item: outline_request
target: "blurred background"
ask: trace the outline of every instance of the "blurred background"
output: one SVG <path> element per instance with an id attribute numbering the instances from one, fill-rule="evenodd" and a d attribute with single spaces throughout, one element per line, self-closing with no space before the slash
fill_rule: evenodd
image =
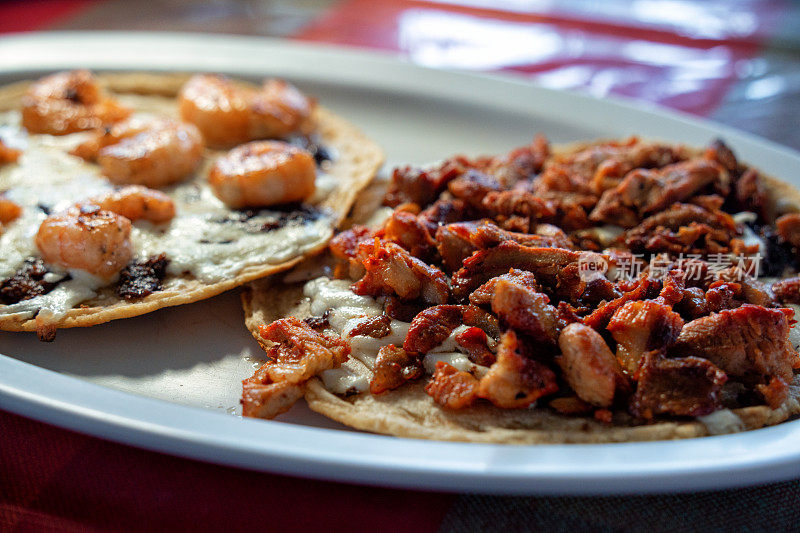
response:
<path id="1" fill-rule="evenodd" d="M 514 73 L 546 87 L 582 91 L 599 97 L 617 95 L 708 117 L 800 150 L 800 2 L 789 0 L 463 0 L 418 1 L 412 0 L 205 0 L 153 0 L 145 2 L 126 0 L 0 0 L 0 32 L 59 30 L 121 30 L 211 32 L 268 36 L 397 52 L 412 62 L 431 67 Z"/>

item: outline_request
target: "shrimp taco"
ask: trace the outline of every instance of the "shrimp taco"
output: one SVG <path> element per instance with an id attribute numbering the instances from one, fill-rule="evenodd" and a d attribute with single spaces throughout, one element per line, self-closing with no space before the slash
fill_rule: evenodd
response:
<path id="1" fill-rule="evenodd" d="M 243 294 L 248 327 L 267 352 L 268 361 L 243 383 L 243 416 L 272 418 L 304 396 L 310 408 L 356 429 L 407 437 L 497 443 L 605 442 L 683 438 L 733 432 L 775 424 L 800 414 L 800 362 L 794 313 L 800 301 L 800 193 L 738 161 L 730 148 L 718 140 L 703 150 L 636 139 L 594 142 L 555 148 L 539 137 L 531 144 L 501 156 L 473 159 L 457 156 L 431 168 L 396 168 L 383 198 L 385 216 L 377 223 L 355 224 L 333 238 L 325 258 L 282 279 L 252 283 Z M 353 213 L 371 212 L 357 203 Z"/>
<path id="2" fill-rule="evenodd" d="M 215 75 L 112 74 L 95 76 L 86 70 L 53 74 L 33 83 L 15 84 L 0 91 L 0 330 L 36 331 L 43 340 L 52 340 L 57 328 L 88 326 L 208 298 L 249 281 L 283 270 L 324 248 L 361 189 L 372 179 L 383 158 L 381 150 L 356 128 L 285 81 L 273 79 L 258 87 Z"/>

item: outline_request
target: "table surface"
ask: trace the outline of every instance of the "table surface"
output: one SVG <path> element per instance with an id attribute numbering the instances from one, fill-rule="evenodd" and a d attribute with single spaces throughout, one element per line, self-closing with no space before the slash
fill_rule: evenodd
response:
<path id="1" fill-rule="evenodd" d="M 582 91 L 599 97 L 614 95 L 663 106 L 725 123 L 800 151 L 800 3 L 786 0 L 607 0 L 599 3 L 588 0 L 441 0 L 437 2 L 405 0 L 190 1 L 184 0 L 33 0 L 0 2 L 0 33 L 57 30 L 135 30 L 212 32 L 268 36 L 393 51 L 415 63 L 432 67 L 510 73 L 547 87 Z M 793 529 L 800 517 L 795 503 L 800 495 L 800 481 L 739 490 L 678 495 L 594 498 L 532 498 L 442 494 L 361 487 L 245 472 L 139 450 L 74 433 L 0 411 L 0 529 L 120 530 L 165 528 L 211 530 L 261 527 L 299 531 L 323 522 L 335 530 L 514 530 L 538 528 L 549 530 L 624 530 Z"/>

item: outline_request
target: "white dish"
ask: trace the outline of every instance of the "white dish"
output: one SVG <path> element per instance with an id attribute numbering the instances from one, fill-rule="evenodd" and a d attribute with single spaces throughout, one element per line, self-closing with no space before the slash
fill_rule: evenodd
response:
<path id="1" fill-rule="evenodd" d="M 54 344 L 39 343 L 32 335 L 0 333 L 0 408 L 33 418 L 127 444 L 222 464 L 308 477 L 417 488 L 488 492 L 602 494 L 719 488 L 786 479 L 800 475 L 800 421 L 740 434 L 682 441 L 604 445 L 512 446 L 432 442 L 371 435 L 350 431 L 299 406 L 276 421 L 244 420 L 236 415 L 241 379 L 251 373 L 260 349 L 245 330 L 236 292 L 203 302 L 91 328 L 60 331 Z M 556 141 L 637 135 L 701 145 L 721 135 L 743 159 L 776 176 L 797 181 L 800 154 L 728 128 L 667 112 L 538 88 L 520 80 L 423 69 L 386 55 L 242 37 L 201 35 L 81 33 L 26 35 L 0 38 L 0 84 L 65 68 L 214 71 L 258 78 L 272 74 L 290 79 L 360 126 L 387 150 L 387 169 L 396 164 L 428 162 L 459 151 L 471 154 L 500 152 L 528 141 L 540 130 Z"/>

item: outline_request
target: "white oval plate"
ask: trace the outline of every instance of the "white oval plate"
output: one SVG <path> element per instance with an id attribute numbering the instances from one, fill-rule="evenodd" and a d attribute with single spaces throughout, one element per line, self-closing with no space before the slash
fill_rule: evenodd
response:
<path id="1" fill-rule="evenodd" d="M 277 421 L 244 420 L 235 415 L 240 383 L 252 370 L 258 347 L 246 331 L 235 292 L 211 300 L 86 329 L 60 331 L 54 344 L 38 343 L 32 335 L 0 333 L 0 397 L 0 408 L 50 423 L 127 444 L 222 464 L 307 477 L 416 488 L 487 492 L 600 494 L 710 489 L 800 477 L 800 421 L 740 434 L 680 441 L 597 445 L 519 446 L 435 442 L 378 436 L 350 431 L 299 406 Z M 287 77 L 363 128 L 387 150 L 388 164 L 422 163 L 460 152 L 471 154 L 502 152 L 529 141 L 540 130 L 556 141 L 637 135 L 702 145 L 722 135 L 740 157 L 775 175 L 799 183 L 800 154 L 747 134 L 666 111 L 538 88 L 521 80 L 424 69 L 386 55 L 234 36 L 117 33 L 64 33 L 14 36 L 0 39 L 0 79 L 2 83 L 66 68 L 213 71 L 258 78 L 271 75 Z"/>

